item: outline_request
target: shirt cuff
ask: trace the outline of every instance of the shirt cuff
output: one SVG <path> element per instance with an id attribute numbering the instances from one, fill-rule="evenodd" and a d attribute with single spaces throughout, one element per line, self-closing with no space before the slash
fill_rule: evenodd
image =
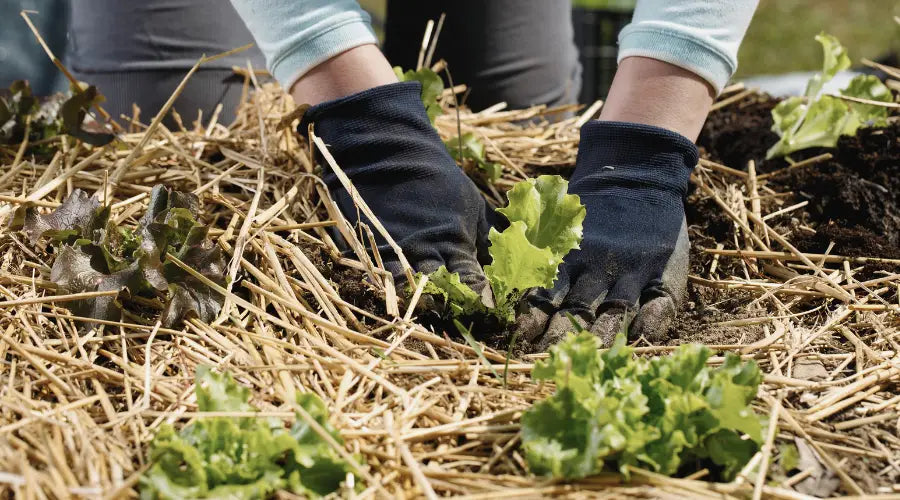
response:
<path id="1" fill-rule="evenodd" d="M 369 24 L 364 19 L 352 19 L 340 24 L 335 25 L 305 40 L 301 44 L 295 45 L 276 59 L 270 62 L 270 71 L 286 91 L 301 77 L 314 67 L 329 59 L 346 51 L 359 46 L 377 43 L 377 39 Z"/>
<path id="2" fill-rule="evenodd" d="M 646 57 L 669 63 L 695 73 L 712 85 L 718 95 L 736 69 L 737 64 L 734 58 L 717 49 L 711 42 L 695 36 L 677 27 L 655 22 L 642 22 L 626 26 L 619 34 L 619 43 L 618 62 L 627 57 L 637 56 Z"/>

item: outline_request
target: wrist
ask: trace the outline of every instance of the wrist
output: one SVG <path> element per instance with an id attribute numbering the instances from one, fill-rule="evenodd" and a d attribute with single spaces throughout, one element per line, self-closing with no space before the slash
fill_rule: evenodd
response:
<path id="1" fill-rule="evenodd" d="M 687 70 L 665 62 L 643 57 L 627 57 L 621 61 L 615 75 L 608 97 L 599 117 L 601 121 L 631 122 L 663 128 L 678 133 L 692 141 L 696 140 L 714 100 L 715 91 L 703 78 Z"/>
<path id="2" fill-rule="evenodd" d="M 397 78 L 392 68 L 376 45 L 368 44 L 352 48 L 317 65 L 292 84 L 289 92 L 297 105 L 306 104 L 314 105 L 348 96 L 383 85 L 398 82 Z"/>

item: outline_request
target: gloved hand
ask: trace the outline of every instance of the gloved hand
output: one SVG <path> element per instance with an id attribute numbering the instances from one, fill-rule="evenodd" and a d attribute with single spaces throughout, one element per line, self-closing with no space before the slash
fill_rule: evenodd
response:
<path id="1" fill-rule="evenodd" d="M 531 292 L 521 304 L 524 310 L 517 325 L 521 334 L 542 351 L 563 339 L 574 328 L 565 313 L 571 313 L 582 326 L 597 335 L 608 345 L 622 328 L 623 312 L 637 310 L 629 331 L 634 335 L 663 335 L 669 328 L 686 290 L 689 245 L 686 229 L 684 206 L 691 171 L 698 159 L 698 150 L 691 141 L 680 134 L 653 126 L 630 123 L 593 121 L 583 126 L 575 171 L 570 181 L 569 192 L 579 195 L 587 211 L 581 248 L 566 256 L 553 289 Z"/>
<path id="2" fill-rule="evenodd" d="M 421 87 L 418 82 L 405 82 L 380 86 L 346 97 L 314 106 L 306 110 L 298 131 L 306 135 L 309 122 L 314 124 L 313 132 L 326 143 L 330 152 L 387 231 L 400 247 L 415 271 L 428 273 L 445 264 L 449 271 L 460 273 L 461 279 L 478 291 L 483 290 L 487 282 L 479 262 L 488 256 L 486 203 L 474 184 L 454 162 L 428 118 L 420 97 Z M 351 224 L 361 220 L 372 228 L 371 222 L 358 211 L 349 194 L 326 164 L 323 178 L 336 204 Z M 404 278 L 398 257 L 373 227 L 384 266 L 398 279 Z"/>

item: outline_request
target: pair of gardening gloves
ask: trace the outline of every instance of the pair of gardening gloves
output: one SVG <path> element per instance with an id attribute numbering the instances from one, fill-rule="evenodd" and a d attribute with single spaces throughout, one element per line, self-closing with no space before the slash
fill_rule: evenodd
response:
<path id="1" fill-rule="evenodd" d="M 685 293 L 689 250 L 684 208 L 690 173 L 698 158 L 697 149 L 689 139 L 665 129 L 633 123 L 592 121 L 583 126 L 575 171 L 569 183 L 569 193 L 578 195 L 586 208 L 582 245 L 566 256 L 553 289 L 531 291 L 520 305 L 516 328 L 537 349 L 545 350 L 562 339 L 573 327 L 568 315 L 575 317 L 582 326 L 608 342 L 630 322 L 630 335 L 654 337 L 667 333 Z M 430 122 L 421 101 L 419 82 L 404 82 L 378 87 L 309 108 L 299 129 L 305 132 L 310 123 L 388 233 L 392 236 L 415 271 L 427 274 L 444 265 L 489 301 L 489 288 L 481 265 L 489 263 L 487 236 L 494 213 L 473 183 L 455 163 Z M 328 170 L 323 176 L 338 207 L 352 223 L 359 220 L 360 212 L 336 176 Z M 380 239 L 379 251 L 386 267 L 398 278 L 404 275 L 397 255 Z"/>

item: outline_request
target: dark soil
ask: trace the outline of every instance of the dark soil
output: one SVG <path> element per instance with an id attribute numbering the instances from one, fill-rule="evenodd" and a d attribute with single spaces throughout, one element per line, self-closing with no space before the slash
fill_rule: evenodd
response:
<path id="1" fill-rule="evenodd" d="M 771 111 L 779 101 L 767 95 L 752 95 L 745 99 L 710 113 L 697 143 L 705 157 L 733 168 L 744 170 L 749 160 L 754 160 L 760 168 L 767 150 L 778 141 L 778 136 L 771 130 L 772 124 Z"/>
<path id="2" fill-rule="evenodd" d="M 831 160 L 773 177 L 769 182 L 776 191 L 793 193 L 787 204 L 810 201 L 804 212 L 794 213 L 819 233 L 814 237 L 791 235 L 801 250 L 812 252 L 824 251 L 832 240 L 836 245 L 832 252 L 846 255 L 894 258 L 900 246 L 900 122 L 885 128 L 861 129 L 856 136 L 841 137 L 836 148 L 806 150 L 790 155 L 797 161 L 827 152 L 835 155 Z M 751 159 L 757 163 L 757 171 L 762 173 L 780 170 L 788 165 L 784 159 L 764 160 L 766 150 L 779 139 L 770 129 L 772 124 L 770 113 L 777 101 L 765 95 L 754 96 L 711 113 L 698 142 L 707 157 L 731 167 L 744 170 Z M 700 226 L 708 236 L 718 239 L 731 231 L 730 223 L 710 201 L 695 201 L 688 206 L 688 223 Z"/>
<path id="3" fill-rule="evenodd" d="M 861 129 L 857 135 L 841 137 L 836 148 L 820 148 L 798 152 L 790 156 L 795 162 L 828 152 L 834 157 L 830 160 L 772 177 L 768 184 L 777 192 L 790 194 L 784 199 L 784 206 L 808 200 L 807 206 L 773 222 L 803 252 L 824 253 L 832 243 L 831 254 L 900 259 L 900 123 L 894 123 L 886 129 Z M 776 172 L 790 165 L 783 159 L 765 160 L 766 151 L 779 139 L 772 130 L 771 110 L 779 101 L 765 95 L 755 95 L 711 113 L 698 140 L 703 157 L 740 170 L 746 170 L 748 161 L 753 160 L 759 173 Z M 729 326 L 729 321 L 746 317 L 746 304 L 753 299 L 740 293 L 691 285 L 688 289 L 688 301 L 670 334 L 669 343 L 696 341 L 707 343 L 753 342 L 761 335 L 761 328 L 752 326 Z M 691 274 L 706 275 L 713 257 L 702 252 L 702 248 L 714 248 L 718 242 L 732 248 L 734 224 L 713 200 L 694 192 L 689 195 L 686 211 L 692 244 Z M 738 259 L 719 259 L 719 275 L 741 275 L 743 270 Z M 870 264 L 857 275 L 858 280 L 877 276 L 876 271 L 899 271 L 900 265 Z M 811 228 L 814 232 L 800 230 L 800 226 Z"/>
<path id="4" fill-rule="evenodd" d="M 384 317 L 386 313 L 384 298 L 369 282 L 365 273 L 356 269 L 335 263 L 327 251 L 319 246 L 304 243 L 300 243 L 305 255 L 309 258 L 326 279 L 330 281 L 342 299 L 353 305 L 369 312 L 379 317 Z M 314 300 L 310 293 L 306 300 Z"/>
<path id="5" fill-rule="evenodd" d="M 835 157 L 829 162 L 775 177 L 772 182 L 792 189 L 796 194 L 798 200 L 810 200 L 807 212 L 812 220 L 822 226 L 833 222 L 844 228 L 859 231 L 858 246 L 860 252 L 878 247 L 897 249 L 900 244 L 900 124 L 895 123 L 892 127 L 881 129 L 862 129 L 856 137 L 842 137 L 833 153 Z M 871 237 L 878 243 L 873 246 Z M 889 257 L 883 254 L 874 256 Z"/>

